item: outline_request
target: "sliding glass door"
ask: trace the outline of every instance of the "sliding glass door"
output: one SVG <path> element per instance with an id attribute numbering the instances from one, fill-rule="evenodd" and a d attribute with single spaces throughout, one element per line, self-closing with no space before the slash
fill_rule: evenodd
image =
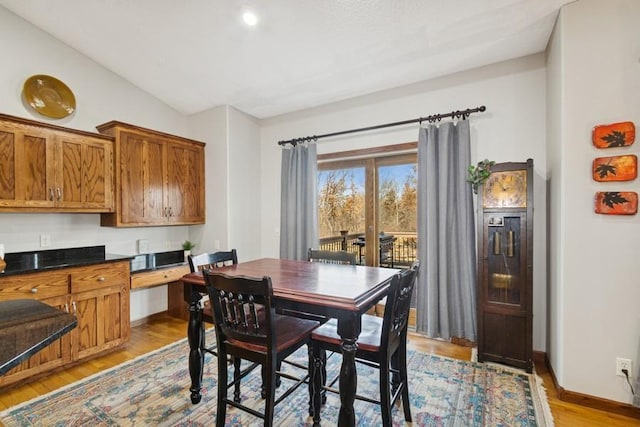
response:
<path id="1" fill-rule="evenodd" d="M 417 258 L 416 254 L 417 244 L 417 166 L 415 162 L 415 156 L 403 156 L 391 158 L 379 159 L 376 165 L 378 181 L 377 190 L 377 207 L 378 261 L 377 265 L 392 267 L 409 267 Z"/>
<path id="2" fill-rule="evenodd" d="M 416 154 L 411 154 L 379 156 L 375 157 L 322 162 L 318 164 L 318 187 L 319 191 L 318 210 L 318 225 L 321 248 L 331 250 L 345 250 L 355 253 L 359 262 L 364 265 L 386 266 L 400 268 L 409 266 L 416 258 L 416 186 L 417 182 L 416 169 Z"/>

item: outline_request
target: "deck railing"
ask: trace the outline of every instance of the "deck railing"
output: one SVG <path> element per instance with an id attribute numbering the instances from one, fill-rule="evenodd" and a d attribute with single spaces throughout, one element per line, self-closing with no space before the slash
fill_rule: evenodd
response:
<path id="1" fill-rule="evenodd" d="M 406 267 L 410 267 L 413 262 L 417 260 L 417 234 L 414 232 L 396 232 L 388 234 L 393 234 L 396 238 L 394 245 L 394 263 L 400 266 Z"/>
<path id="2" fill-rule="evenodd" d="M 393 263 L 395 267 L 409 267 L 413 262 L 417 260 L 417 234 L 414 232 L 386 232 L 385 235 L 392 235 L 395 237 L 393 251 Z M 355 254 L 358 260 L 360 260 L 360 246 L 355 243 L 360 241 L 364 233 L 355 233 L 341 232 L 341 236 L 333 236 L 320 239 L 320 249 L 333 251 L 344 250 Z M 362 259 L 364 263 L 364 254 Z"/>
<path id="3" fill-rule="evenodd" d="M 358 241 L 360 236 L 362 236 L 362 233 L 356 233 L 350 234 L 342 232 L 340 236 L 335 236 L 323 238 L 320 239 L 320 249 L 322 250 L 337 251 L 342 250 L 356 254 L 356 257 L 358 254 L 358 247 L 353 243 Z"/>

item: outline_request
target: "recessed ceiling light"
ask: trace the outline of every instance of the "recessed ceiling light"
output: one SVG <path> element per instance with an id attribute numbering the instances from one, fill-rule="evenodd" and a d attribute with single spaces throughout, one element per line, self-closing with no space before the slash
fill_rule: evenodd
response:
<path id="1" fill-rule="evenodd" d="M 254 26 L 258 23 L 258 18 L 254 13 L 250 11 L 246 11 L 243 15 L 243 19 L 246 24 L 250 26 Z"/>

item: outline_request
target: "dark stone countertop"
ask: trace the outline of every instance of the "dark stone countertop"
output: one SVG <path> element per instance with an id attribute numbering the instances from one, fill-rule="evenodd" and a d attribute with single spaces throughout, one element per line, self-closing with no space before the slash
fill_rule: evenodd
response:
<path id="1" fill-rule="evenodd" d="M 75 316 L 50 306 L 40 301 L 28 299 L 24 300 L 16 300 L 0 301 L 0 376 L 4 373 L 77 326 L 77 320 Z"/>
<path id="2" fill-rule="evenodd" d="M 34 251 L 10 253 L 6 253 L 4 258 L 6 265 L 4 271 L 0 272 L 0 277 L 46 271 L 57 269 L 82 266 L 127 260 L 131 260 L 133 256 L 128 255 L 106 254 L 104 245 L 97 246 Z"/>

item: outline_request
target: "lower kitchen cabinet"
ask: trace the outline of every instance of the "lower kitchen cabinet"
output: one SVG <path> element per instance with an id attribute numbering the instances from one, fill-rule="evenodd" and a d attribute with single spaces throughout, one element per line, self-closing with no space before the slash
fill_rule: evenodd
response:
<path id="1" fill-rule="evenodd" d="M 86 358 L 118 346 L 128 340 L 130 331 L 129 312 L 129 291 L 127 285 L 120 285 L 115 287 L 103 288 L 80 293 L 74 295 L 71 303 L 72 309 L 71 313 L 76 315 L 78 320 L 76 345 L 72 346 L 73 353 L 71 357 L 75 360 Z"/>
<path id="2" fill-rule="evenodd" d="M 78 326 L 24 362 L 0 377 L 0 387 L 24 380 L 52 369 L 59 368 L 102 353 L 114 348 L 128 341 L 130 336 L 129 273 L 129 261 L 119 261 L 108 263 L 60 269 L 47 272 L 9 276 L 0 278 L 0 300 L 31 298 L 38 299 L 47 304 L 75 315 L 78 320 Z"/>

